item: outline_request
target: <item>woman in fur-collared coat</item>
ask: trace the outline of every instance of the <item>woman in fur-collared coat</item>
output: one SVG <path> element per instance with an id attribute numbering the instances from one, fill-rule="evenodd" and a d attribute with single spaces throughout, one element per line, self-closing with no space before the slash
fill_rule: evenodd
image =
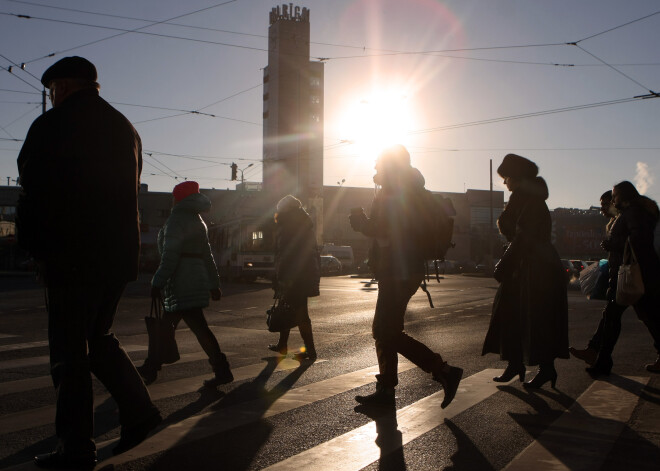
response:
<path id="1" fill-rule="evenodd" d="M 535 378 L 524 386 L 538 388 L 549 380 L 554 388 L 557 376 L 554 366 L 554 358 L 568 358 L 568 336 L 567 297 L 565 275 L 560 259 L 551 241 L 551 217 L 545 201 L 548 197 L 548 189 L 544 179 L 537 176 L 538 167 L 528 159 L 509 153 L 498 169 L 498 174 L 504 178 L 504 183 L 512 193 L 505 209 L 498 220 L 499 231 L 507 238 L 509 245 L 496 267 L 494 276 L 501 283 L 494 300 L 491 322 L 484 344 L 482 354 L 499 353 L 502 359 L 508 361 L 508 366 L 502 375 L 493 379 L 503 383 L 518 375 L 523 382 L 526 365 L 539 365 L 539 370 Z"/>

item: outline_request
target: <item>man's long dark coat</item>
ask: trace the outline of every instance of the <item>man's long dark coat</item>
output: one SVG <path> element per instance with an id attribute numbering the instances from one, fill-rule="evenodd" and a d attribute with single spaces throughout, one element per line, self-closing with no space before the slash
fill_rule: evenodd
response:
<path id="1" fill-rule="evenodd" d="M 18 239 L 21 246 L 26 249 L 39 261 L 44 262 L 48 272 L 56 273 L 66 267 L 80 265 L 92 270 L 102 270 L 104 275 L 120 281 L 131 281 L 137 277 L 139 250 L 140 245 L 137 196 L 142 162 L 140 137 L 128 120 L 99 96 L 97 89 L 86 89 L 74 93 L 57 107 L 50 110 L 35 120 L 30 129 L 18 158 L 20 181 L 23 191 L 20 197 L 17 213 Z"/>

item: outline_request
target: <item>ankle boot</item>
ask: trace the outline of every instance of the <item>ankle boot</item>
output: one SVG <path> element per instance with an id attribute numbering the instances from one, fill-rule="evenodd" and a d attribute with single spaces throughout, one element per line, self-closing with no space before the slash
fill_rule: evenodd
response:
<path id="1" fill-rule="evenodd" d="M 535 377 L 529 382 L 523 383 L 523 387 L 534 389 L 540 389 L 546 382 L 550 381 L 553 389 L 555 388 L 557 377 L 557 373 L 554 367 L 554 363 L 544 363 L 539 365 L 539 369 Z"/>
<path id="2" fill-rule="evenodd" d="M 588 348 L 580 350 L 573 347 L 569 347 L 569 352 L 575 357 L 583 361 L 589 365 L 593 366 L 597 359 L 598 355 L 598 351 L 592 348 Z"/>
<path id="3" fill-rule="evenodd" d="M 525 364 L 516 362 L 515 363 L 509 362 L 506 368 L 503 373 L 499 376 L 493 378 L 493 381 L 498 382 L 507 382 L 514 378 L 515 376 L 519 376 L 520 381 L 524 383 L 524 379 L 526 372 Z"/>
<path id="4" fill-rule="evenodd" d="M 433 379 L 441 383 L 444 391 L 444 398 L 441 404 L 441 408 L 446 408 L 451 403 L 455 396 L 463 374 L 463 369 L 457 367 L 451 366 L 438 355 L 436 363 L 432 371 Z"/>
<path id="5" fill-rule="evenodd" d="M 365 405 L 370 405 L 391 406 L 395 404 L 395 391 L 394 387 L 390 387 L 384 386 L 380 383 L 376 383 L 376 390 L 374 393 L 367 395 L 359 395 L 355 396 L 355 400 L 359 403 Z"/>

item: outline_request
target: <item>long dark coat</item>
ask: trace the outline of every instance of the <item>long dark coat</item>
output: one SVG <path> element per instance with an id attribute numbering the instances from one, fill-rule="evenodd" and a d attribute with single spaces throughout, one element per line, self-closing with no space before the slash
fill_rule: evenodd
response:
<path id="1" fill-rule="evenodd" d="M 301 208 L 297 208 L 278 213 L 275 236 L 276 255 L 275 260 L 275 270 L 277 279 L 276 288 L 284 298 L 298 300 L 319 295 L 320 273 L 320 258 L 316 242 L 312 221 L 308 214 Z"/>
<path id="2" fill-rule="evenodd" d="M 531 365 L 550 362 L 557 358 L 568 358 L 568 334 L 567 295 L 565 277 L 559 256 L 551 243 L 551 218 L 545 201 L 548 196 L 547 185 L 541 177 L 526 181 L 513 192 L 508 204 L 498 220 L 498 227 L 511 243 L 497 266 L 504 276 L 494 300 L 491 322 L 484 344 L 482 354 L 498 352 L 503 360 L 517 360 L 521 351 L 524 363 Z"/>
<path id="3" fill-rule="evenodd" d="M 131 281 L 137 277 L 140 240 L 137 199 L 142 162 L 140 137 L 128 120 L 99 96 L 97 89 L 86 89 L 74 93 L 57 107 L 50 110 L 35 120 L 30 128 L 18 158 L 19 177 L 22 190 L 17 210 L 18 243 L 39 261 L 45 262 L 48 272 L 58 273 L 63 269 L 78 265 L 121 281 Z"/>

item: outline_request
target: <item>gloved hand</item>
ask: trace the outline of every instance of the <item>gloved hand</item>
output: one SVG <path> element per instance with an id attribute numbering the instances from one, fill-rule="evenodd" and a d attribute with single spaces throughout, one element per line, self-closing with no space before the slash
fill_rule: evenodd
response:
<path id="1" fill-rule="evenodd" d="M 368 220 L 366 214 L 363 212 L 359 213 L 351 213 L 349 216 L 349 220 L 351 227 L 354 231 L 360 232 Z"/>
<path id="2" fill-rule="evenodd" d="M 221 299 L 222 295 L 221 289 L 217 288 L 215 289 L 210 290 L 210 292 L 212 300 L 217 301 L 218 301 Z"/>

